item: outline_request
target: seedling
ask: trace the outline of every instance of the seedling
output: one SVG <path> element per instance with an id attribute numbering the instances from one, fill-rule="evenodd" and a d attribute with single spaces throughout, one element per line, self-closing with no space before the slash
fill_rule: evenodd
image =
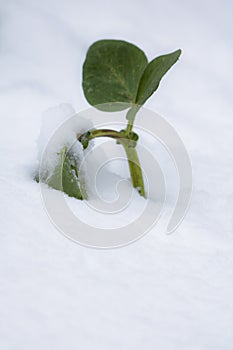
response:
<path id="1" fill-rule="evenodd" d="M 133 187 L 137 189 L 140 195 L 145 197 L 145 190 L 142 172 L 137 152 L 137 146 L 138 136 L 133 130 L 135 118 L 140 109 L 154 92 L 158 89 L 161 79 L 176 62 L 181 54 L 181 49 L 168 54 L 160 56 L 149 62 L 143 51 L 136 46 L 125 41 L 117 40 L 100 40 L 91 45 L 87 53 L 83 68 L 83 80 L 82 84 L 85 97 L 90 104 L 99 109 L 106 110 L 118 111 L 122 110 L 129 106 L 126 115 L 126 124 L 124 129 L 120 131 L 108 129 L 93 129 L 83 134 L 77 136 L 84 149 L 88 147 L 89 141 L 98 137 L 109 137 L 115 139 L 117 143 L 123 146 L 128 159 L 129 168 Z M 81 190 L 81 186 L 78 174 L 78 168 L 72 151 L 67 152 L 65 148 L 61 151 L 61 158 L 60 171 L 62 171 L 62 184 L 56 184 L 56 174 L 48 183 L 51 187 L 62 190 L 69 195 L 81 199 L 88 196 Z"/>

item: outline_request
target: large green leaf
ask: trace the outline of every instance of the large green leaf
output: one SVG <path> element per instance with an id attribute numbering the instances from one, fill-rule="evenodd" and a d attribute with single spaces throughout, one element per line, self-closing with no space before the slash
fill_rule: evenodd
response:
<path id="1" fill-rule="evenodd" d="M 116 40 L 101 40 L 94 43 L 89 49 L 83 67 L 83 88 L 85 96 L 90 104 L 94 106 L 100 105 L 106 103 L 122 102 L 127 103 L 135 103 L 139 84 L 143 72 L 146 67 L 148 62 L 144 52 L 134 45 L 124 41 Z M 117 110 L 126 108 L 125 105 L 117 104 L 113 106 Z"/>
<path id="2" fill-rule="evenodd" d="M 53 188 L 64 192 L 70 196 L 79 199 L 83 199 L 83 197 L 86 197 L 84 189 L 81 191 L 81 187 L 80 180 L 78 174 L 78 168 L 75 155 L 72 151 L 72 147 L 68 152 L 65 146 L 63 148 L 60 155 L 60 161 L 54 170 L 52 175 L 47 182 L 49 186 Z"/>
<path id="3" fill-rule="evenodd" d="M 151 61 L 147 66 L 141 78 L 138 90 L 136 101 L 136 104 L 143 105 L 146 101 L 157 89 L 162 78 L 166 73 L 175 63 L 178 59 L 181 53 L 181 50 L 177 50 L 177 51 L 158 57 Z"/>

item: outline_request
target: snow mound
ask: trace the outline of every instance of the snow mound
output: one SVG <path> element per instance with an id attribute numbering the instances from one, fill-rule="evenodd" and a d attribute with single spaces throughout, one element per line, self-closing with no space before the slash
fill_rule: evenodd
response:
<path id="1" fill-rule="evenodd" d="M 64 146 L 68 150 L 70 149 L 75 157 L 78 165 L 82 162 L 84 155 L 82 144 L 77 139 L 77 135 L 86 131 L 93 127 L 93 125 L 91 121 L 76 114 L 74 108 L 69 104 L 62 104 L 50 108 L 42 114 L 42 122 L 39 137 L 37 142 L 38 150 L 38 161 L 40 165 L 40 177 L 46 184 L 61 161 L 61 153 Z"/>

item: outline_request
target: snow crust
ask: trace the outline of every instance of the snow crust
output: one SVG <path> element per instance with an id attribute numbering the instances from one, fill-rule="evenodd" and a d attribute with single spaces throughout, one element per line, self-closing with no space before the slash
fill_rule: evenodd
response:
<path id="1" fill-rule="evenodd" d="M 1 195 L 0 256 L 0 349 L 7 350 L 75 350 L 79 349 L 124 350 L 231 350 L 233 341 L 233 224 L 232 115 L 232 1 L 162 1 L 87 1 L 42 0 L 38 2 L 9 0 L 1 3 L 0 66 L 0 114 L 1 118 L 0 137 L 0 191 Z M 42 115 L 48 108 L 66 103 L 53 112 L 61 123 L 64 117 L 88 107 L 81 90 L 81 67 L 90 44 L 101 38 L 118 38 L 135 43 L 147 53 L 149 58 L 180 48 L 184 51 L 179 62 L 161 84 L 156 95 L 147 103 L 147 107 L 161 113 L 175 128 L 185 143 L 192 161 L 194 180 L 193 196 L 188 214 L 176 232 L 169 236 L 164 235 L 163 230 L 175 198 L 172 192 L 172 178 L 165 211 L 158 225 L 142 239 L 122 249 L 103 251 L 84 248 L 62 236 L 51 223 L 44 209 L 40 195 L 40 187 L 33 179 L 33 173 L 38 164 L 37 147 Z M 70 206 L 85 217 L 84 208 L 80 202 L 67 198 Z M 126 167 L 115 165 L 115 180 L 125 176 Z M 48 136 L 44 132 L 40 145 L 40 155 Z M 170 169 L 166 157 L 160 156 L 165 169 Z M 43 129 L 52 132 L 53 123 Z M 140 207 L 139 199 L 135 196 L 135 207 Z M 106 217 L 106 227 L 112 221 Z M 104 187 L 100 176 L 99 185 Z M 45 122 L 50 122 L 47 114 Z M 104 196 L 109 199 L 107 190 Z"/>

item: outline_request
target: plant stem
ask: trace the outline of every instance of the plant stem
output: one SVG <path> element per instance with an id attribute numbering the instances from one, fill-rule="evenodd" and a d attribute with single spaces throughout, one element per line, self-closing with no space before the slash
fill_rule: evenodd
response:
<path id="1" fill-rule="evenodd" d="M 141 106 L 137 105 L 134 104 L 128 111 L 126 117 L 126 118 L 128 121 L 127 127 L 126 130 L 126 135 L 130 135 L 128 134 L 132 131 L 134 122 L 136 115 L 139 110 Z"/>
<path id="2" fill-rule="evenodd" d="M 137 152 L 135 148 L 136 147 L 130 147 L 129 144 L 123 141 L 121 143 L 123 146 L 126 153 L 128 159 L 128 163 L 130 171 L 133 187 L 136 188 L 141 196 L 145 197 L 145 191 L 143 177 L 141 168 L 140 163 Z"/>
<path id="3" fill-rule="evenodd" d="M 123 146 L 127 155 L 131 176 L 133 184 L 133 186 L 137 188 L 139 193 L 143 196 L 145 197 L 145 191 L 144 184 L 141 167 L 140 164 L 137 152 L 134 148 L 130 147 L 127 145 L 122 143 Z M 128 121 L 128 123 L 125 132 L 125 133 L 128 137 L 132 131 L 134 122 L 136 115 L 139 110 L 141 106 L 140 105 L 136 105 L 134 104 L 128 111 L 126 117 Z"/>
<path id="4" fill-rule="evenodd" d="M 89 140 L 99 137 L 108 137 L 116 139 L 119 139 L 123 137 L 122 133 L 121 132 L 109 129 L 95 129 L 90 132 Z"/>

